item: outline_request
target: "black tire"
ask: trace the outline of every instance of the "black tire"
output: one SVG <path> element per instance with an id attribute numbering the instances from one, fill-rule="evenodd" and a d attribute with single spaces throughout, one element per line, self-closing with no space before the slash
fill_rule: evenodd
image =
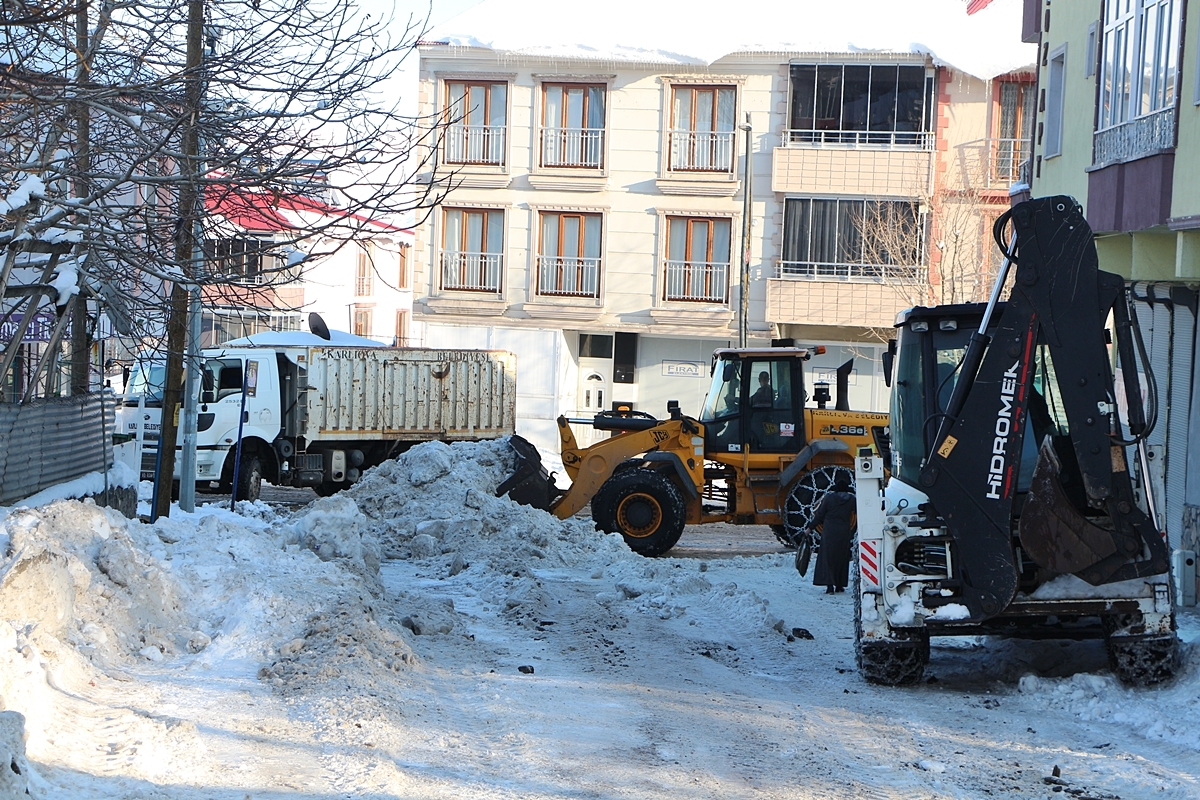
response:
<path id="1" fill-rule="evenodd" d="M 237 498 L 238 502 L 243 500 L 252 502 L 258 500 L 261 494 L 262 472 L 261 462 L 257 455 L 252 453 L 243 453 L 238 475 Z"/>
<path id="2" fill-rule="evenodd" d="M 863 678 L 873 684 L 889 686 L 913 685 L 920 681 L 930 657 L 929 635 L 923 630 L 911 631 L 908 639 L 885 642 L 864 641 L 862 626 L 862 596 L 859 584 L 857 567 L 857 552 L 853 552 L 851 585 L 848 590 L 854 592 L 855 634 L 855 647 L 856 663 Z"/>
<path id="3" fill-rule="evenodd" d="M 811 527 L 813 517 L 820 502 L 832 489 L 833 482 L 838 474 L 848 475 L 852 492 L 855 485 L 853 469 L 844 466 L 824 465 L 805 473 L 794 485 L 784 502 L 784 528 L 792 545 L 796 546 L 802 533 Z M 814 552 L 817 550 L 814 542 Z"/>
<path id="4" fill-rule="evenodd" d="M 646 469 L 632 469 L 614 475 L 599 490 L 591 503 L 593 519 L 603 531 L 621 533 L 627 545 L 635 552 L 650 557 L 661 555 L 671 549 L 681 537 L 686 519 L 686 506 L 683 494 L 673 482 L 662 474 Z"/>
<path id="5" fill-rule="evenodd" d="M 311 487 L 317 495 L 321 497 L 328 497 L 337 493 L 341 488 L 340 486 L 331 482 L 324 482 Z"/>
<path id="6" fill-rule="evenodd" d="M 781 544 L 789 548 L 793 548 L 795 547 L 785 525 L 781 524 L 773 524 L 769 526 Z"/>
<path id="7" fill-rule="evenodd" d="M 1162 683 L 1174 677 L 1180 662 L 1178 638 L 1173 634 L 1162 636 L 1109 636 L 1106 640 L 1107 653 L 1112 670 L 1122 682 L 1134 686 L 1150 686 Z"/>

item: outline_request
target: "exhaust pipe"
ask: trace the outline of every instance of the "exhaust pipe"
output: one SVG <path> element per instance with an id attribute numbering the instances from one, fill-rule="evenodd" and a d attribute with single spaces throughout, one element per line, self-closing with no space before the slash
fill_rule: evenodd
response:
<path id="1" fill-rule="evenodd" d="M 835 410 L 842 411 L 849 411 L 850 407 L 848 394 L 849 378 L 854 366 L 854 358 L 852 358 L 837 368 L 836 375 L 836 388 L 837 394 Z"/>

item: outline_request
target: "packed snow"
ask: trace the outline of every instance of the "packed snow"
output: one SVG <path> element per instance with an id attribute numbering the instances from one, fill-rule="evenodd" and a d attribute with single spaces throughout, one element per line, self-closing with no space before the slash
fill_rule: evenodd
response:
<path id="1" fill-rule="evenodd" d="M 765 555 L 721 557 L 720 548 L 751 553 L 736 538 L 699 550 L 685 537 L 668 558 L 643 559 L 581 517 L 564 521 L 493 495 L 514 464 L 506 443 L 424 444 L 366 474 L 353 488 L 289 513 L 264 503 L 214 504 L 145 525 L 88 502 L 65 500 L 8 510 L 0 525 L 8 545 L 0 555 L 0 744 L 20 770 L 0 773 L 0 797 L 121 798 L 232 800 L 279 798 L 664 798 L 1006 797 L 1183 798 L 1200 796 L 1200 659 L 1189 644 L 1181 677 L 1155 690 L 1125 688 L 1111 676 L 1101 643 L 935 639 L 928 683 L 900 690 L 869 686 L 855 673 L 852 596 L 830 595 L 800 579 L 789 554 L 771 545 Z M 1194 639 L 1200 625 L 1190 611 L 1181 617 L 1185 638 Z"/>
<path id="2" fill-rule="evenodd" d="M 836 3 L 799 0 L 789 3 L 752 2 L 739 4 L 736 10 L 713 0 L 685 4 L 639 0 L 609 0 L 603 14 L 590 15 L 586 25 L 565 25 L 557 0 L 485 0 L 427 34 L 426 41 L 551 59 L 663 64 L 710 65 L 724 57 L 740 53 L 782 53 L 800 55 L 871 52 L 921 55 L 985 80 L 1035 64 L 1037 45 L 1021 43 L 1022 0 L 995 0 L 976 14 L 968 15 L 963 0 L 922 0 L 913 3 L 894 0 L 842 0 Z"/>

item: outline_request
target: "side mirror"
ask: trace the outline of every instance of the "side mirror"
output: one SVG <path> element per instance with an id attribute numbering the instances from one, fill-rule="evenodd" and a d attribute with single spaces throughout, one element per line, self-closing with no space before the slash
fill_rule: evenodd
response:
<path id="1" fill-rule="evenodd" d="M 896 340 L 893 339 L 888 341 L 888 348 L 882 355 L 881 360 L 884 371 L 884 377 L 885 385 L 890 388 L 892 384 L 892 378 L 895 355 L 896 355 Z"/>
<path id="2" fill-rule="evenodd" d="M 732 362 L 725 362 L 723 369 L 722 376 L 723 381 L 727 383 L 731 381 L 737 377 L 739 369 L 739 363 L 730 361 Z"/>
<path id="3" fill-rule="evenodd" d="M 215 402 L 215 393 L 212 391 L 203 391 L 201 395 L 201 403 L 206 404 L 210 404 Z"/>

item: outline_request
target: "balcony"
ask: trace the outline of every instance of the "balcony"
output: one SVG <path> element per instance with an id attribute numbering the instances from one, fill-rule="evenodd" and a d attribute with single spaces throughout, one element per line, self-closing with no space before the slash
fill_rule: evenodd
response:
<path id="1" fill-rule="evenodd" d="M 677 172 L 706 172 L 731 173 L 733 166 L 734 131 L 714 132 L 679 130 L 671 130 L 670 135 L 670 170 Z"/>
<path id="2" fill-rule="evenodd" d="M 499 293 L 502 262 L 503 258 L 499 253 L 442 252 L 441 257 L 441 267 L 442 277 L 441 286 L 442 290 Z"/>
<path id="3" fill-rule="evenodd" d="M 504 166 L 506 132 L 504 126 L 479 126 L 451 125 L 445 132 L 445 162 L 455 164 L 470 164 Z"/>
<path id="4" fill-rule="evenodd" d="M 887 283 L 872 281 L 828 280 L 803 280 L 772 278 L 767 280 L 767 320 L 772 323 L 861 327 L 890 329 L 898 312 L 916 305 L 928 304 L 931 300 L 928 286 L 917 282 Z"/>
<path id="5" fill-rule="evenodd" d="M 1175 141 L 1175 111 L 1173 107 L 1094 133 L 1094 165 L 1098 166 L 1115 163 L 1122 163 L 1157 154 L 1174 147 Z"/>
<path id="6" fill-rule="evenodd" d="M 355 297 L 368 297 L 372 295 L 373 291 L 373 284 L 372 275 L 369 274 L 365 275 L 360 275 L 356 276 L 355 293 Z"/>
<path id="7" fill-rule="evenodd" d="M 600 266 L 600 258 L 551 257 L 542 256 L 538 257 L 538 294 L 545 296 L 576 297 L 598 298 Z"/>
<path id="8" fill-rule="evenodd" d="M 1029 159 L 1029 142 L 1025 139 L 987 138 L 967 142 L 957 146 L 959 166 L 964 187 L 976 190 L 1007 190 L 1012 185 L 1022 181 L 1023 167 Z"/>
<path id="9" fill-rule="evenodd" d="M 701 302 L 723 304 L 728 300 L 728 284 L 729 264 L 725 262 L 668 261 L 665 264 L 665 282 L 664 301 Z"/>
<path id="10" fill-rule="evenodd" d="M 923 266 L 890 265 L 880 264 L 807 262 L 781 260 L 773 277 L 788 280 L 864 282 L 881 283 L 911 283 L 922 284 L 927 281 L 927 269 Z"/>
<path id="11" fill-rule="evenodd" d="M 604 130 L 600 128 L 546 128 L 541 130 L 541 151 L 540 166 L 547 168 L 573 168 L 598 169 L 602 167 L 603 155 Z"/>
<path id="12" fill-rule="evenodd" d="M 932 151 L 935 145 L 935 134 L 930 132 L 816 130 L 793 129 L 784 131 L 782 139 L 782 146 L 788 148 L 837 147 L 835 148 L 862 147 L 902 148 L 915 150 Z"/>

